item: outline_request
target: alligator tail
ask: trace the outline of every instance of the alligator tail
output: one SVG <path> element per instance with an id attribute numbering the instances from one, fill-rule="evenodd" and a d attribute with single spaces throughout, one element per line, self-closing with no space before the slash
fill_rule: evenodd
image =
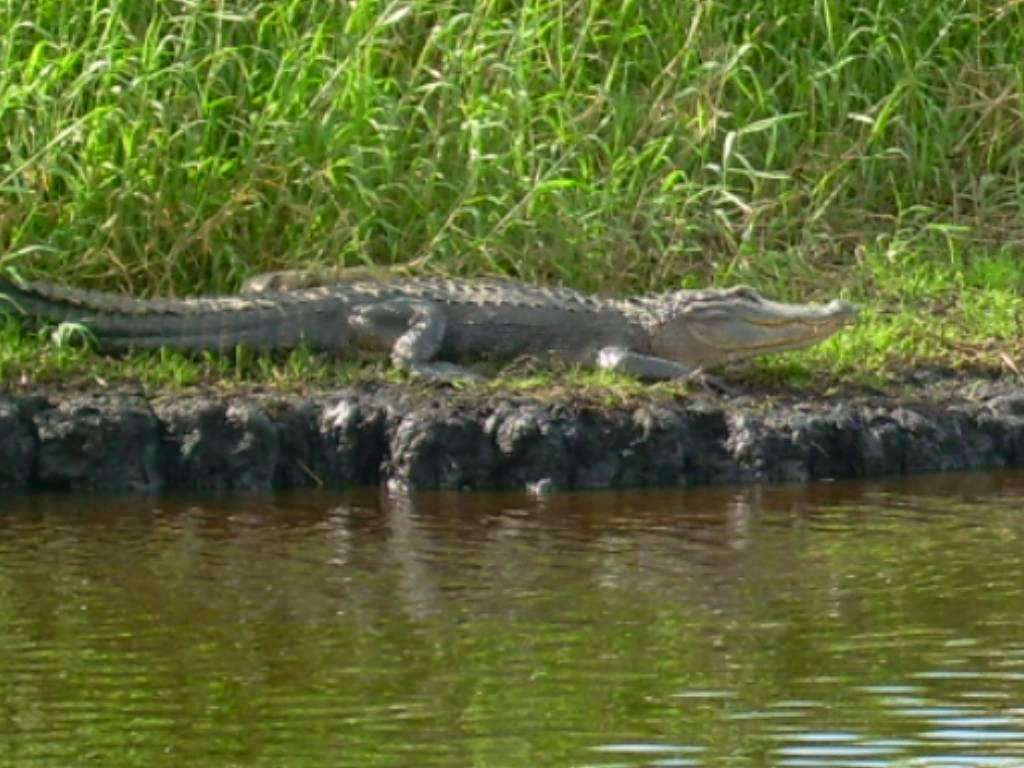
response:
<path id="1" fill-rule="evenodd" d="M 74 289 L 42 281 L 19 283 L 0 278 L 0 311 L 25 316 L 40 324 L 74 323 L 86 327 L 101 349 L 120 350 L 166 347 L 187 350 L 231 351 L 239 345 L 260 349 L 290 348 L 306 341 L 316 347 L 340 348 L 345 340 L 338 337 L 340 310 L 338 304 L 315 298 L 301 299 L 298 295 L 278 294 L 253 297 L 219 296 L 189 299 L 139 299 L 112 293 Z"/>

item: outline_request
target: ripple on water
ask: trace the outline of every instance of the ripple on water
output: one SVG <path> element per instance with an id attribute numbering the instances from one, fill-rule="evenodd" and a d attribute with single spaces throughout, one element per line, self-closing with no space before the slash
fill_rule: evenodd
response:
<path id="1" fill-rule="evenodd" d="M 962 766 L 1004 768 L 1024 766 L 1024 516 L 1024 475 L 884 484 L 546 496 L 541 502 L 520 496 L 439 494 L 396 499 L 365 493 L 180 500 L 110 499 L 43 497 L 0 499 L 0 765 L 120 764 L 164 768 L 181 765 L 461 767 L 467 765 L 592 766 Z"/>
<path id="2" fill-rule="evenodd" d="M 704 764 L 697 755 L 705 751 L 703 747 L 688 745 L 639 742 L 635 743 L 613 743 L 593 746 L 588 749 L 591 753 L 628 756 L 634 757 L 646 766 L 658 766 L 664 768 L 695 768 Z M 638 764 L 633 762 L 586 763 L 584 764 L 602 768 L 611 768 L 615 766 L 632 766 Z"/>

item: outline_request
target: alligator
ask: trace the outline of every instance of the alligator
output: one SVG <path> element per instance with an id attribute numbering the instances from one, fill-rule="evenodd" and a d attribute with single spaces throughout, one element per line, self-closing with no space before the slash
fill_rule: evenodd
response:
<path id="1" fill-rule="evenodd" d="M 825 305 L 778 303 L 743 285 L 726 289 L 680 290 L 631 298 L 606 298 L 562 288 L 542 287 L 499 278 L 465 279 L 418 277 L 387 279 L 370 278 L 315 285 L 293 273 L 277 273 L 249 282 L 250 293 L 202 297 L 140 299 L 113 293 L 76 289 L 41 281 L 32 282 L 0 278 L 0 304 L 39 323 L 71 323 L 85 327 L 101 350 L 168 348 L 229 352 L 240 346 L 262 350 L 293 348 L 301 344 L 340 355 L 366 350 L 388 354 L 392 363 L 416 375 L 447 381 L 479 377 L 461 364 L 477 360 L 510 360 L 522 357 L 549 358 L 626 373 L 647 381 L 689 377 L 724 363 L 815 344 L 855 321 L 857 310 L 852 304 L 837 299 Z"/>

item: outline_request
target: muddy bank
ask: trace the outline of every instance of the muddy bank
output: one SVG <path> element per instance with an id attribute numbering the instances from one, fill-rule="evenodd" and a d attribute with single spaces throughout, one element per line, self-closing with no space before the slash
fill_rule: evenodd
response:
<path id="1" fill-rule="evenodd" d="M 318 485 L 386 484 L 406 489 L 468 489 L 501 488 L 543 490 L 751 482 L 783 482 L 1024 465 L 1024 391 L 1004 382 L 923 397 L 866 396 L 825 398 L 747 396 L 642 402 L 609 407 L 587 403 L 549 402 L 522 396 L 475 398 L 444 391 L 423 393 L 392 386 L 368 387 L 304 396 L 267 395 L 145 397 L 139 393 L 0 395 L 0 486 L 6 489 L 125 490 L 259 490 Z"/>

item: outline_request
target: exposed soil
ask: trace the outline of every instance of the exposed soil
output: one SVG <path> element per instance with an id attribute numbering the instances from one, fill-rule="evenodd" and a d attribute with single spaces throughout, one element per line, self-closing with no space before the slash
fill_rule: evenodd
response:
<path id="1" fill-rule="evenodd" d="M 524 489 L 540 492 L 563 489 L 750 482 L 785 482 L 1024 465 L 1024 388 L 1016 379 L 993 377 L 960 378 L 939 372 L 914 372 L 893 391 L 853 390 L 827 394 L 751 388 L 724 396 L 707 392 L 683 398 L 631 398 L 608 404 L 564 394 L 552 397 L 463 393 L 452 389 L 378 384 L 296 395 L 260 391 L 149 395 L 128 390 L 0 394 L 0 487 L 11 489 L 160 490 L 164 489 L 259 490 L 318 485 L 386 484 L 397 489 Z"/>

